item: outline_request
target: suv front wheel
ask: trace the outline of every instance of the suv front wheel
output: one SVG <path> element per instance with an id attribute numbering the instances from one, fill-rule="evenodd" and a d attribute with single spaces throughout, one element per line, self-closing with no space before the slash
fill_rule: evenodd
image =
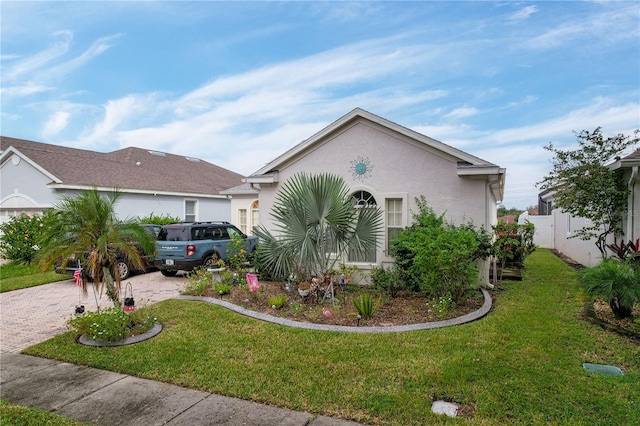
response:
<path id="1" fill-rule="evenodd" d="M 114 275 L 118 274 L 120 278 L 120 280 L 124 280 L 130 276 L 131 272 L 131 270 L 128 264 L 123 260 L 118 260 L 114 268 Z"/>
<path id="2" fill-rule="evenodd" d="M 161 269 L 160 271 L 163 276 L 170 277 L 176 276 L 177 272 L 178 271 L 170 270 L 163 270 Z"/>

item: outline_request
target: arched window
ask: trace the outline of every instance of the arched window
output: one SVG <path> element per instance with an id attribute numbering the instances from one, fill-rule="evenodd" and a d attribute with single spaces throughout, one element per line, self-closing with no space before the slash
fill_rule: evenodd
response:
<path id="1" fill-rule="evenodd" d="M 354 201 L 354 208 L 360 208 L 373 207 L 377 206 L 377 202 L 371 193 L 360 189 L 352 194 L 352 198 Z M 358 254 L 349 250 L 348 261 L 351 262 L 355 262 L 376 263 L 376 247 L 371 247 L 365 254 Z"/>
<path id="2" fill-rule="evenodd" d="M 352 194 L 352 198 L 353 198 L 356 206 L 373 206 L 377 205 L 375 198 L 367 191 L 359 190 Z"/>

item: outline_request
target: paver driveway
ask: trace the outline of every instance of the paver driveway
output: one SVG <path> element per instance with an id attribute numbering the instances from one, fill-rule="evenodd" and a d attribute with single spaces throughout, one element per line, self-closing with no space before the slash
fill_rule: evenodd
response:
<path id="1" fill-rule="evenodd" d="M 28 347 L 62 333 L 68 330 L 66 324 L 67 320 L 71 318 L 79 301 L 89 310 L 95 311 L 96 303 L 91 284 L 86 295 L 81 294 L 73 279 L 9 292 L 0 293 L 0 353 L 16 353 Z M 127 282 L 131 283 L 136 306 L 158 302 L 178 295 L 186 281 L 185 276 L 165 277 L 158 271 L 130 277 L 123 282 L 123 292 Z M 111 307 L 111 302 L 104 296 L 98 300 L 101 307 Z"/>

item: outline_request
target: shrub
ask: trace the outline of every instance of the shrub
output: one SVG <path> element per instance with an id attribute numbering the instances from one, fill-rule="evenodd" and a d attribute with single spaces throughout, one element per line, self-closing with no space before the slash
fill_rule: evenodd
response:
<path id="1" fill-rule="evenodd" d="M 0 238 L 0 257 L 14 261 L 18 263 L 23 263 L 27 264 L 32 262 L 38 252 L 40 239 L 51 214 L 47 211 L 41 215 L 37 214 L 32 216 L 25 214 L 12 217 L 10 221 L 0 224 L 0 232 L 2 235 Z"/>
<path id="2" fill-rule="evenodd" d="M 437 216 L 432 209 L 427 206 L 425 198 L 416 199 L 420 211 L 414 215 L 414 224 L 401 231 L 397 238 L 392 241 L 392 252 L 395 257 L 395 263 L 400 272 L 399 276 L 407 289 L 420 291 L 431 297 L 437 297 L 449 294 L 455 302 L 459 302 L 466 291 L 475 286 L 479 279 L 479 273 L 475 260 L 486 255 L 488 249 L 483 246 L 487 234 L 475 229 L 471 223 L 458 227 L 448 223 L 443 219 L 443 215 Z"/>
<path id="3" fill-rule="evenodd" d="M 503 267 L 508 263 L 513 266 L 520 269 L 524 267 L 524 261 L 528 255 L 534 251 L 535 247 L 533 243 L 534 225 L 529 222 L 525 224 L 507 223 L 500 221 L 493 229 L 495 237 L 494 250 L 497 257 Z"/>
<path id="4" fill-rule="evenodd" d="M 585 269 L 581 271 L 580 280 L 586 292 L 590 296 L 603 298 L 610 306 L 614 314 L 619 318 L 624 318 L 631 317 L 634 304 L 640 302 L 640 268 L 633 268 L 630 262 L 622 261 L 615 259 L 606 259 L 596 266 Z"/>
<path id="5" fill-rule="evenodd" d="M 147 216 L 142 217 L 138 217 L 139 223 L 145 224 L 149 224 L 164 225 L 181 222 L 181 218 L 177 217 L 173 217 L 166 213 L 162 215 L 157 215 L 152 212 L 152 213 Z"/>
<path id="6" fill-rule="evenodd" d="M 372 286 L 376 289 L 380 289 L 392 297 L 396 296 L 399 290 L 403 289 L 404 285 L 399 276 L 399 272 L 396 267 L 386 268 L 383 266 L 376 266 L 378 265 L 372 267 L 370 274 Z"/>

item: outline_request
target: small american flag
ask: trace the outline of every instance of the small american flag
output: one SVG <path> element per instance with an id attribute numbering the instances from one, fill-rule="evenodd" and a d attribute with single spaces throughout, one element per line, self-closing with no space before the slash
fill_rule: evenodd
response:
<path id="1" fill-rule="evenodd" d="M 73 276 L 77 286 L 82 286 L 81 269 L 76 269 L 74 272 Z"/>

